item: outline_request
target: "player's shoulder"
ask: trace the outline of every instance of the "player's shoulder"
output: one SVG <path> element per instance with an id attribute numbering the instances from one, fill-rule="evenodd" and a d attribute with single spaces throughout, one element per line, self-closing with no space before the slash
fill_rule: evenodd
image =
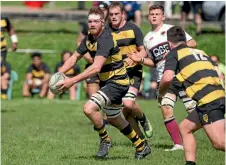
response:
<path id="1" fill-rule="evenodd" d="M 166 30 L 168 30 L 175 25 L 167 24 L 163 24 L 163 28 L 161 29 Z"/>
<path id="2" fill-rule="evenodd" d="M 56 66 L 57 67 L 61 67 L 63 64 L 63 62 L 61 61 L 57 63 Z"/>
<path id="3" fill-rule="evenodd" d="M 150 31 L 145 35 L 144 40 L 145 42 L 149 40 L 153 35 L 153 31 Z"/>
<path id="4" fill-rule="evenodd" d="M 126 27 L 134 29 L 139 29 L 139 27 L 134 23 L 130 21 L 127 21 L 125 25 L 125 27 Z"/>
<path id="5" fill-rule="evenodd" d="M 105 27 L 102 33 L 97 40 L 98 41 L 103 41 L 103 40 L 107 42 L 111 41 L 113 37 L 112 36 L 111 30 L 109 28 Z"/>

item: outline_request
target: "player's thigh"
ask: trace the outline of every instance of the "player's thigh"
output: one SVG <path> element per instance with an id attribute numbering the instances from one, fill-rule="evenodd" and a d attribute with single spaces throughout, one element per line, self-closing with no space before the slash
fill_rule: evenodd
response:
<path id="1" fill-rule="evenodd" d="M 209 111 L 208 111 L 204 113 L 199 113 L 200 120 L 206 133 L 213 144 L 216 143 L 221 142 L 225 137 L 225 119 L 224 115 L 225 113 L 225 109 L 223 108 L 218 109 Z"/>

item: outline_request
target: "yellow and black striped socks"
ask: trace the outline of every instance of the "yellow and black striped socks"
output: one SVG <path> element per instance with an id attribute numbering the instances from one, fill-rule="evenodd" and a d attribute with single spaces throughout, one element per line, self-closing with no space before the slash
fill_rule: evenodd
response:
<path id="1" fill-rule="evenodd" d="M 110 142 L 110 138 L 107 132 L 105 125 L 104 125 L 100 128 L 98 128 L 94 127 L 94 131 L 95 129 L 98 133 L 101 140 L 107 140 L 105 141 Z"/>
<path id="2" fill-rule="evenodd" d="M 130 139 L 132 143 L 136 146 L 136 150 L 138 151 L 142 151 L 144 148 L 145 144 L 145 140 L 140 138 L 136 132 L 131 128 L 130 124 L 128 124 L 122 131 L 121 129 L 121 133 L 123 133 L 126 137 Z"/>

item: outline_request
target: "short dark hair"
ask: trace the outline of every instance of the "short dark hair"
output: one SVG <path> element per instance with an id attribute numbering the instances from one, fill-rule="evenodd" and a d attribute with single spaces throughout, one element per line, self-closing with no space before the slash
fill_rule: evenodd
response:
<path id="1" fill-rule="evenodd" d="M 161 5 L 153 5 L 149 7 L 149 14 L 150 12 L 150 11 L 158 9 L 160 9 L 164 15 L 164 7 Z"/>
<path id="2" fill-rule="evenodd" d="M 99 2 L 98 7 L 101 8 L 106 8 L 104 9 L 108 10 L 108 4 L 104 2 Z"/>
<path id="3" fill-rule="evenodd" d="M 100 15 L 101 19 L 104 19 L 104 12 L 98 7 L 92 7 L 89 12 L 88 15 L 93 14 L 95 14 Z"/>
<path id="4" fill-rule="evenodd" d="M 63 60 L 63 58 L 64 54 L 65 54 L 69 53 L 71 57 L 72 53 L 72 52 L 68 50 L 65 50 L 61 52 L 61 60 Z"/>
<path id="5" fill-rule="evenodd" d="M 31 55 L 32 60 L 35 56 L 36 57 L 42 58 L 42 54 L 39 52 L 33 52 Z"/>
<path id="6" fill-rule="evenodd" d="M 186 42 L 186 36 L 184 31 L 181 27 L 177 26 L 174 26 L 170 28 L 167 32 L 167 40 L 175 44 L 179 42 Z"/>
<path id="7" fill-rule="evenodd" d="M 109 10 L 111 8 L 119 7 L 121 12 L 124 12 L 124 7 L 122 3 L 117 1 L 112 2 L 109 6 L 108 9 Z"/>

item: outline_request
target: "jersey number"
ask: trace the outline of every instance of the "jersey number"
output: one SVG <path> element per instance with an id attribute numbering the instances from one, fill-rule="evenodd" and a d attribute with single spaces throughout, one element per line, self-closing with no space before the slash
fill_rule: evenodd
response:
<path id="1" fill-rule="evenodd" d="M 208 60 L 201 52 L 197 53 L 198 52 L 192 52 L 192 53 L 197 61 L 207 61 Z"/>

